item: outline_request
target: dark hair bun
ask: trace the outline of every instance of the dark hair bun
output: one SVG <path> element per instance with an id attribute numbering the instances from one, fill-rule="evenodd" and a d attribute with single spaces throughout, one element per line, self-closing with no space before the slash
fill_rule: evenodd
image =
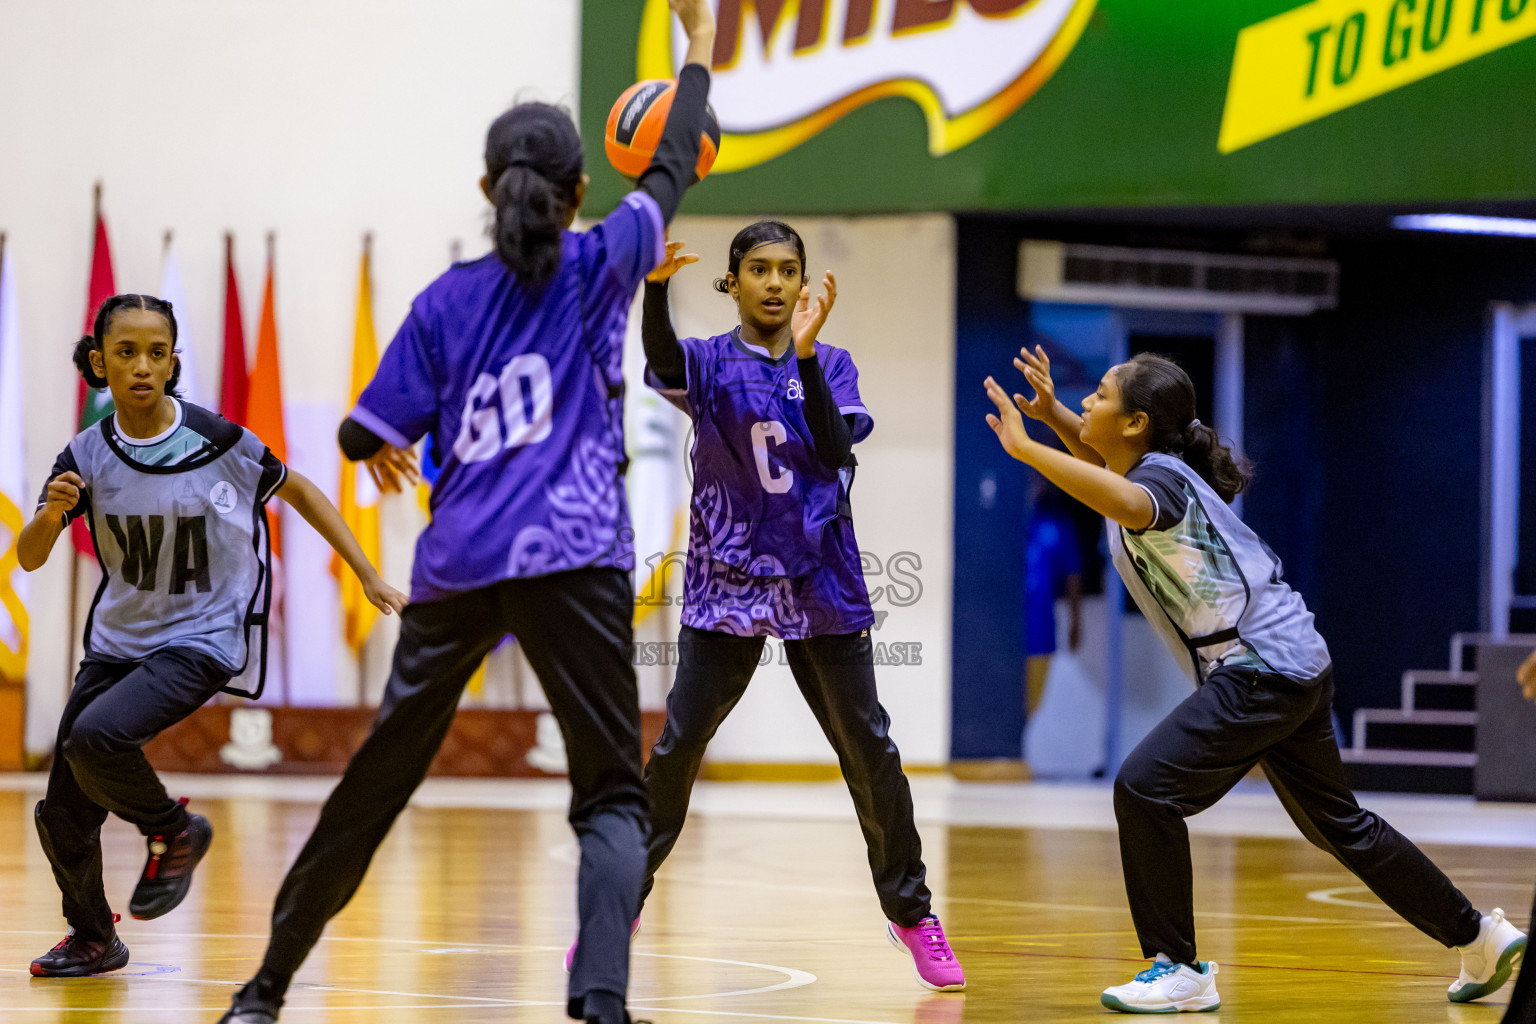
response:
<path id="1" fill-rule="evenodd" d="M 73 361 L 87 386 L 94 389 L 103 389 L 107 387 L 107 381 L 96 373 L 91 363 L 89 356 L 90 352 L 99 350 L 96 345 L 93 336 L 88 334 L 83 336 L 76 342 L 73 352 Z"/>

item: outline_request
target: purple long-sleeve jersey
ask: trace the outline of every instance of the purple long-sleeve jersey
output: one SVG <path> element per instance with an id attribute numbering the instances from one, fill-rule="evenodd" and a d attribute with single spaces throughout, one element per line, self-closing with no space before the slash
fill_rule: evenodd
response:
<path id="1" fill-rule="evenodd" d="M 828 469 L 818 458 L 804 411 L 804 392 L 793 347 L 776 359 L 740 341 L 739 330 L 713 337 L 680 339 L 686 358 L 686 387 L 671 390 L 648 371 L 647 382 L 693 419 L 695 436 L 692 448 L 693 487 L 682 625 L 743 636 L 772 635 L 785 639 L 858 632 L 874 622 L 854 534 L 849 497 L 852 468 Z M 847 351 L 817 342 L 815 349 L 834 402 L 842 414 L 854 417 L 853 441 L 863 441 L 874 423 L 858 392 L 858 371 Z"/>

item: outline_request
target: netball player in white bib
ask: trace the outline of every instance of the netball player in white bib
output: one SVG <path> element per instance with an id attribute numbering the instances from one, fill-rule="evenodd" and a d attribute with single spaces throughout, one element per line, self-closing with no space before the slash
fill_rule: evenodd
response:
<path id="1" fill-rule="evenodd" d="M 1155 961 L 1129 983 L 1105 989 L 1100 1002 L 1111 1010 L 1146 1013 L 1215 1010 L 1217 965 L 1197 959 L 1187 818 L 1212 805 L 1256 765 L 1261 765 L 1287 812 L 1308 839 L 1357 875 L 1384 903 L 1425 934 L 1462 954 L 1462 974 L 1448 992 L 1451 1001 L 1470 1002 L 1505 984 L 1527 941 L 1497 910 L 1484 917 L 1421 851 L 1378 816 L 1359 807 L 1345 780 L 1333 727 L 1331 658 L 1302 599 L 1282 580 L 1280 563 L 1266 544 L 1227 507 L 1250 480 L 1247 469 L 1195 415 L 1195 391 L 1187 373 L 1168 359 L 1146 353 L 1109 369 L 1078 415 L 1056 400 L 1046 355 L 1039 347 L 1016 360 L 1036 396 L 1010 395 L 990 376 L 984 383 L 997 412 L 986 417 L 1007 452 L 1106 517 L 1110 555 L 1128 590 L 1198 686 L 1128 755 L 1115 781 L 1114 799 L 1127 894 L 1143 955 Z M 1046 423 L 1067 444 L 1070 454 L 1033 441 L 1025 433 L 1021 413 Z"/>
<path id="2" fill-rule="evenodd" d="M 289 503 L 338 551 L 361 580 L 368 599 L 387 614 L 404 607 L 406 596 L 384 584 L 327 498 L 307 479 L 290 471 L 248 430 L 174 397 L 179 370 L 174 312 L 169 303 L 151 296 L 118 294 L 101 304 L 91 333 L 77 343 L 74 360 L 88 386 L 111 389 L 115 412 L 77 435 L 59 455 L 34 517 L 18 537 L 19 563 L 28 572 L 42 566 L 69 521 L 86 516 L 104 575 L 85 625 L 83 660 L 62 717 L 46 796 L 35 809 L 37 831 L 61 892 L 69 933 L 30 967 L 33 976 L 83 976 L 121 969 L 130 958 L 103 890 L 100 828 L 110 812 L 129 822 L 145 836 L 150 854 L 128 907 L 135 918 L 147 920 L 165 915 L 182 901 L 213 834 L 208 821 L 169 797 L 141 748 L 163 729 L 185 718 L 252 666 L 259 694 L 270 587 L 265 504 L 275 494 Z"/>

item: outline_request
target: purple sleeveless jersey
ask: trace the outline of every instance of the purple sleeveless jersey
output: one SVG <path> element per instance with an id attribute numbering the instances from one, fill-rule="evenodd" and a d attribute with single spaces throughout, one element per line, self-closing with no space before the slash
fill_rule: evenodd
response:
<path id="1" fill-rule="evenodd" d="M 350 416 L 390 443 L 406 448 L 431 431 L 444 463 L 432 490 L 431 522 L 417 542 L 411 600 L 433 600 L 509 578 L 537 576 L 583 567 L 633 568 L 632 534 L 619 466 L 624 455 L 622 424 L 622 345 L 629 305 L 642 278 L 659 262 L 664 250 L 664 224 L 652 197 L 636 191 L 591 232 L 565 234 L 561 267 L 544 289 L 532 291 L 494 255 L 455 265 L 420 294 Z"/>
<path id="2" fill-rule="evenodd" d="M 743 636 L 772 635 L 785 639 L 858 632 L 874 622 L 848 503 L 852 469 L 828 470 L 818 459 L 804 413 L 804 392 L 792 346 L 776 360 L 748 346 L 733 332 L 707 339 L 681 339 L 686 356 L 686 388 L 667 390 L 648 370 L 647 382 L 693 419 L 695 434 L 692 450 L 693 488 L 682 625 Z M 854 442 L 864 440 L 874 424 L 858 393 L 856 368 L 847 351 L 817 342 L 816 352 L 835 404 L 843 414 L 855 416 Z"/>

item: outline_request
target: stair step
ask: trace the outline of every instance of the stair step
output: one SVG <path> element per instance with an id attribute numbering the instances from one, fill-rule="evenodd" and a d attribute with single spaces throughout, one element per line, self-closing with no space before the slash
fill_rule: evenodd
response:
<path id="1" fill-rule="evenodd" d="M 1392 749 L 1431 752 L 1465 753 L 1474 749 L 1477 711 L 1465 710 L 1392 709 L 1360 708 L 1353 713 L 1353 751 L 1362 752 L 1374 749 Z"/>
<path id="2" fill-rule="evenodd" d="M 1357 729 L 1367 724 L 1431 725 L 1454 726 L 1476 726 L 1478 719 L 1477 711 L 1451 710 L 1374 709 L 1362 708 L 1355 711 L 1354 720 Z"/>
<path id="3" fill-rule="evenodd" d="M 1477 760 L 1476 752 L 1386 749 L 1376 748 L 1372 749 L 1341 749 L 1341 759 L 1347 763 L 1431 767 L 1475 767 Z"/>

